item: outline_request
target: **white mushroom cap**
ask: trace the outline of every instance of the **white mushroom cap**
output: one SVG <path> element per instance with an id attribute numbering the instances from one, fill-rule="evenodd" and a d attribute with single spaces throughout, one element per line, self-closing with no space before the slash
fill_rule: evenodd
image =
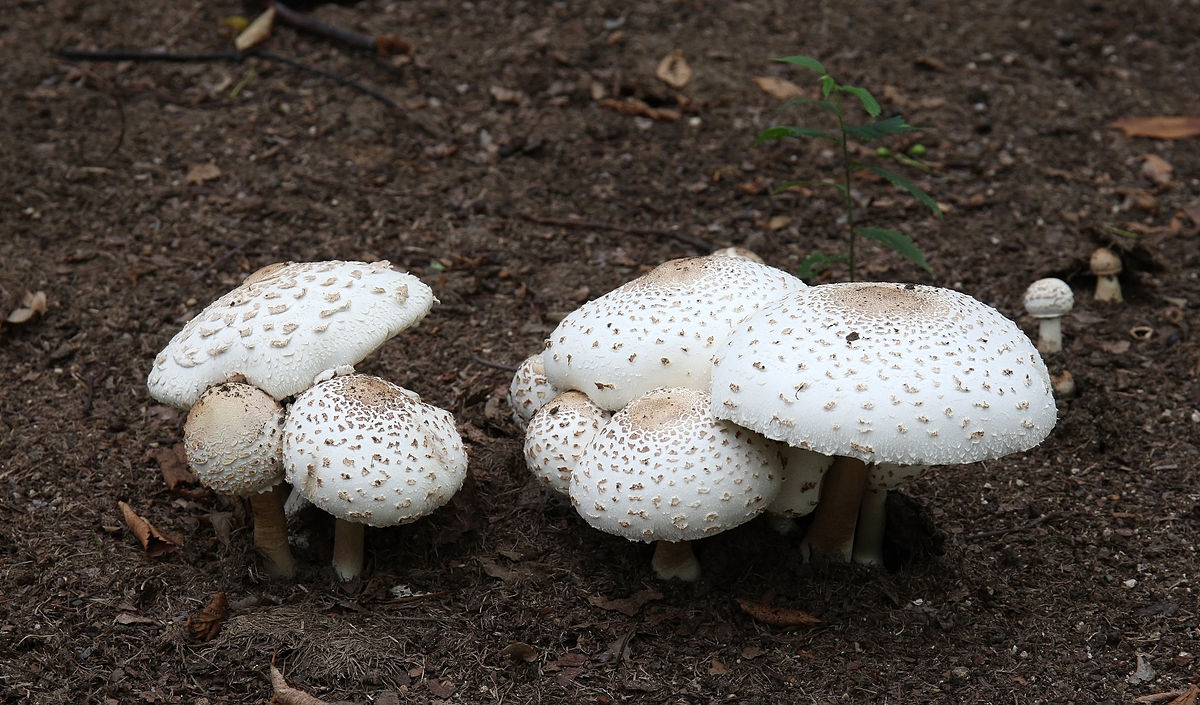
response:
<path id="1" fill-rule="evenodd" d="M 190 407 L 206 388 L 241 374 L 248 382 L 280 400 L 306 390 L 323 371 L 354 365 L 388 339 L 421 320 L 435 302 L 430 288 L 414 276 L 394 270 L 387 261 L 373 263 L 330 261 L 269 265 L 250 276 L 241 286 L 219 298 L 189 322 L 156 358 L 148 379 L 149 392 L 156 400 L 182 408 Z"/>
<path id="2" fill-rule="evenodd" d="M 719 353 L 713 375 L 713 413 L 791 445 L 825 454 L 848 456 L 870 463 L 923 464 L 965 463 L 994 458 L 1034 446 L 1044 439 L 1055 423 L 1056 413 L 1049 376 L 1041 356 L 1020 329 L 996 310 L 962 293 L 928 286 L 873 283 L 842 283 L 812 287 L 760 310 L 741 324 Z"/>
<path id="3" fill-rule="evenodd" d="M 684 388 L 661 388 L 641 396 L 613 416 L 588 445 L 575 468 L 570 487 L 571 502 L 592 527 L 633 540 L 678 542 L 697 539 L 738 526 L 765 510 L 778 492 L 782 459 L 777 445 L 742 427 L 713 419 L 708 393 Z"/>
<path id="4" fill-rule="evenodd" d="M 585 448 L 594 436 L 611 419 L 612 413 L 599 408 L 583 392 L 571 391 L 557 396 L 537 410 L 526 429 L 524 452 L 527 466 L 533 474 L 559 492 L 568 494 L 572 473 Z"/>
<path id="5" fill-rule="evenodd" d="M 239 383 L 226 383 L 209 388 L 191 408 L 184 427 L 184 444 L 188 462 L 203 485 L 219 493 L 241 496 L 248 496 L 268 491 L 285 479 L 281 461 L 283 410 L 279 403 L 256 387 Z"/>
<path id="6" fill-rule="evenodd" d="M 1089 266 L 1091 273 L 1097 276 L 1114 276 L 1118 274 L 1122 271 L 1122 264 L 1118 255 L 1110 249 L 1106 247 L 1100 247 L 1095 250 L 1090 257 L 1089 262 Z"/>
<path id="7" fill-rule="evenodd" d="M 563 392 L 547 381 L 541 352 L 527 357 L 518 367 L 510 383 L 507 400 L 512 410 L 512 418 L 520 428 L 525 429 L 533 416 L 543 405 Z"/>
<path id="8" fill-rule="evenodd" d="M 287 478 L 310 502 L 338 518 L 377 527 L 412 522 L 446 503 L 461 486 L 466 476 L 467 458 L 451 413 L 421 402 L 417 394 L 374 376 L 350 375 L 326 380 L 300 394 L 291 406 L 284 427 L 284 465 Z"/>
<path id="9" fill-rule="evenodd" d="M 669 261 L 567 315 L 548 339 L 543 361 L 548 381 L 557 388 L 583 390 L 599 407 L 616 410 L 655 387 L 674 386 L 708 390 L 712 354 L 738 322 L 766 301 L 806 288 L 803 282 L 782 270 L 739 257 L 707 256 Z"/>
<path id="10" fill-rule="evenodd" d="M 926 474 L 931 467 L 927 465 L 900 465 L 892 463 L 880 463 L 868 467 L 867 487 L 882 490 L 894 490 L 905 484 Z"/>
<path id="11" fill-rule="evenodd" d="M 721 248 L 710 253 L 715 256 L 721 256 L 734 257 L 746 259 L 759 263 L 765 263 L 761 257 L 751 249 L 740 246 L 728 246 L 730 247 Z"/>
<path id="12" fill-rule="evenodd" d="M 1044 278 L 1036 281 L 1028 287 L 1024 295 L 1024 305 L 1028 313 L 1035 318 L 1050 318 L 1062 316 L 1071 311 L 1074 303 L 1073 292 L 1067 283 L 1057 278 Z"/>

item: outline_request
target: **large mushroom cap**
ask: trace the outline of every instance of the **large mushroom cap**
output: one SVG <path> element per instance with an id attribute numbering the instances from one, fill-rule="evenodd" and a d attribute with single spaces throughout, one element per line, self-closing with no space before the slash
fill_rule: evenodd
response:
<path id="1" fill-rule="evenodd" d="M 997 311 L 962 293 L 928 286 L 874 283 L 844 283 L 811 287 L 756 312 L 739 326 L 719 352 L 713 374 L 713 413 L 792 445 L 828 455 L 850 456 L 868 463 L 925 464 L 965 463 L 994 458 L 1034 446 L 1044 439 L 1055 423 L 1056 413 L 1049 376 L 1040 355 L 1019 327 Z"/>
<path id="2" fill-rule="evenodd" d="M 564 494 L 568 494 L 571 476 L 587 445 L 612 416 L 611 412 L 599 408 L 583 392 L 571 391 L 557 396 L 539 408 L 527 425 L 524 446 L 527 467 L 539 480 Z"/>
<path id="3" fill-rule="evenodd" d="M 777 446 L 760 435 L 734 424 L 713 419 L 708 393 L 684 388 L 653 389 L 616 413 L 590 442 L 576 466 L 570 485 L 570 496 L 579 513 L 592 527 L 633 540 L 678 542 L 697 539 L 738 526 L 765 510 L 778 492 L 782 459 Z"/>
<path id="4" fill-rule="evenodd" d="M 284 480 L 281 458 L 282 428 L 285 413 L 279 403 L 254 386 L 237 383 L 226 383 L 209 388 L 191 408 L 184 428 L 184 444 L 188 463 L 196 473 L 201 483 L 217 492 L 239 496 L 249 496 L 267 491 Z"/>
<path id="5" fill-rule="evenodd" d="M 1024 295 L 1023 302 L 1028 313 L 1035 318 L 1049 318 L 1062 316 L 1071 311 L 1074 303 L 1073 293 L 1069 285 L 1061 279 L 1051 277 L 1037 280 L 1029 286 Z"/>
<path id="6" fill-rule="evenodd" d="M 708 390 L 712 354 L 737 323 L 765 301 L 806 288 L 804 283 L 782 270 L 742 258 L 717 255 L 670 261 L 569 313 L 550 336 L 543 354 L 546 377 L 555 388 L 581 390 L 602 408 L 616 410 L 657 386 L 676 386 Z"/>
<path id="7" fill-rule="evenodd" d="M 387 261 L 373 263 L 330 261 L 270 265 L 251 275 L 242 285 L 213 302 L 187 324 L 156 358 L 147 383 L 154 399 L 182 408 L 190 407 L 206 388 L 240 375 L 276 399 L 284 399 L 308 388 L 322 372 L 355 364 L 388 339 L 416 323 L 428 313 L 434 301 L 432 290 L 413 275 L 393 270 Z"/>
<path id="8" fill-rule="evenodd" d="M 386 526 L 414 521 L 447 502 L 461 486 L 467 471 L 467 458 L 451 413 L 424 403 L 414 393 L 379 378 L 363 375 L 352 375 L 326 380 L 299 394 L 290 408 L 284 427 L 284 467 L 288 481 L 316 506 L 341 519 L 373 526 Z"/>

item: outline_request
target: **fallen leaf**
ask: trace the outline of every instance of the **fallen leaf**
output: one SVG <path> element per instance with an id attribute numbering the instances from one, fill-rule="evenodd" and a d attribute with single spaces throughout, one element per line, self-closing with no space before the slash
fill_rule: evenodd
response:
<path id="1" fill-rule="evenodd" d="M 432 678 L 426 679 L 425 683 L 431 694 L 438 698 L 446 699 L 453 695 L 457 688 L 456 683 L 445 677 L 436 679 Z"/>
<path id="2" fill-rule="evenodd" d="M 724 663 L 715 658 L 711 660 L 710 667 L 708 670 L 708 675 L 725 675 L 730 673 L 729 668 Z"/>
<path id="3" fill-rule="evenodd" d="M 783 215 L 777 215 L 770 218 L 766 225 L 766 230 L 773 232 L 780 230 L 787 227 L 792 224 L 792 220 L 789 216 Z"/>
<path id="4" fill-rule="evenodd" d="M 193 165 L 185 178 L 186 182 L 190 184 L 198 184 L 220 177 L 222 173 L 218 166 L 213 162 L 209 162 L 205 164 Z"/>
<path id="5" fill-rule="evenodd" d="M 235 48 L 239 51 L 244 51 L 266 40 L 270 35 L 275 17 L 275 11 L 274 7 L 268 7 L 265 11 L 253 20 L 235 39 Z"/>
<path id="6" fill-rule="evenodd" d="M 223 547 L 229 548 L 232 542 L 233 516 L 231 512 L 214 512 L 209 513 L 208 518 L 213 528 L 215 535 Z"/>
<path id="7" fill-rule="evenodd" d="M 268 705 L 328 705 L 327 702 L 300 690 L 294 688 L 288 685 L 282 674 L 273 664 L 270 668 L 270 679 L 273 690 L 273 696 Z"/>
<path id="8" fill-rule="evenodd" d="M 1190 684 L 1185 691 L 1177 698 L 1171 701 L 1168 705 L 1197 705 L 1198 696 L 1200 696 L 1200 689 L 1194 684 Z"/>
<path id="9" fill-rule="evenodd" d="M 119 506 L 122 512 L 126 524 L 138 539 L 145 550 L 146 555 L 152 558 L 157 558 L 176 550 L 183 544 L 182 539 L 164 534 L 135 512 L 127 503 L 120 501 Z"/>
<path id="10" fill-rule="evenodd" d="M 1122 354 L 1126 352 L 1130 349 L 1131 345 L 1130 341 L 1126 340 L 1121 340 L 1117 341 L 1103 341 L 1099 343 L 1099 346 L 1102 350 L 1111 354 Z"/>
<path id="11" fill-rule="evenodd" d="M 1132 685 L 1138 685 L 1152 681 L 1156 677 L 1156 673 L 1150 664 L 1146 654 L 1139 652 L 1136 655 L 1136 661 L 1135 670 L 1125 677 L 1126 682 Z"/>
<path id="12" fill-rule="evenodd" d="M 499 103 L 506 104 L 520 104 L 526 101 L 527 97 L 524 92 L 494 85 L 490 87 L 489 92 L 493 98 Z"/>
<path id="13" fill-rule="evenodd" d="M 752 645 L 748 645 L 743 647 L 740 653 L 741 658 L 748 660 L 752 660 L 766 653 L 765 649 Z"/>
<path id="14" fill-rule="evenodd" d="M 378 54 L 382 57 L 406 57 L 411 58 L 414 54 L 414 48 L 411 42 L 405 40 L 393 35 L 376 35 L 375 40 Z"/>
<path id="15" fill-rule="evenodd" d="M 627 616 L 635 616 L 646 603 L 662 599 L 663 595 L 655 590 L 642 590 L 628 597 L 619 599 L 610 599 L 599 596 L 592 596 L 588 598 L 589 603 L 601 609 L 619 612 Z"/>
<path id="16" fill-rule="evenodd" d="M 683 56 L 683 52 L 677 50 L 669 54 L 660 61 L 656 69 L 656 77 L 660 80 L 674 88 L 681 89 L 687 85 L 693 78 L 693 72 Z"/>
<path id="17" fill-rule="evenodd" d="M 200 611 L 187 616 L 186 626 L 189 634 L 194 640 L 209 641 L 216 637 L 228 615 L 228 604 L 225 592 L 217 592 L 212 597 L 207 606 Z"/>
<path id="18" fill-rule="evenodd" d="M 125 625 L 148 624 L 153 624 L 155 623 L 153 619 L 140 615 L 127 612 L 123 612 L 118 614 L 114 621 L 118 624 Z"/>
<path id="19" fill-rule="evenodd" d="M 500 653 L 515 662 L 520 662 L 531 663 L 537 660 L 538 656 L 538 650 L 534 647 L 528 644 L 521 642 L 512 642 L 501 650 Z"/>
<path id="20" fill-rule="evenodd" d="M 27 322 L 37 315 L 45 314 L 47 307 L 47 299 L 46 295 L 43 291 L 33 292 L 25 291 L 21 305 L 13 310 L 6 318 L 6 322 L 13 324 L 22 324 Z"/>
<path id="21" fill-rule="evenodd" d="M 1174 117 L 1160 116 L 1158 117 L 1139 117 L 1123 118 L 1112 123 L 1111 126 L 1120 129 L 1129 137 L 1147 137 L 1159 139 L 1179 139 L 1200 136 L 1200 116 Z"/>
<path id="22" fill-rule="evenodd" d="M 610 98 L 600 101 L 601 106 L 621 113 L 626 115 L 647 117 L 657 121 L 671 122 L 678 121 L 682 116 L 682 112 L 676 109 L 666 108 L 653 108 L 643 101 L 635 98 L 620 100 Z"/>
<path id="23" fill-rule="evenodd" d="M 151 450 L 148 454 L 157 462 L 166 487 L 171 490 L 182 489 L 188 486 L 195 486 L 199 482 L 197 477 L 187 464 L 186 455 L 183 444 L 179 443 L 169 448 L 161 447 Z"/>
<path id="24" fill-rule="evenodd" d="M 481 565 L 485 574 L 501 580 L 505 582 L 510 582 L 520 575 L 517 572 L 500 565 L 493 559 L 489 557 L 477 557 L 478 561 Z"/>
<path id="25" fill-rule="evenodd" d="M 1155 183 L 1161 186 L 1167 185 L 1172 182 L 1173 169 L 1172 165 L 1164 159 L 1154 154 L 1147 154 L 1142 157 L 1143 161 L 1141 169 L 1142 174 L 1148 177 Z"/>
<path id="26" fill-rule="evenodd" d="M 780 100 L 789 100 L 805 96 L 804 91 L 794 83 L 785 79 L 772 76 L 759 76 L 752 79 L 760 89 L 771 96 Z"/>
<path id="27" fill-rule="evenodd" d="M 821 623 L 819 619 L 808 613 L 801 610 L 781 607 L 774 607 L 753 601 L 737 598 L 736 601 L 740 608 L 755 621 L 770 626 L 782 627 L 799 626 L 814 626 Z"/>

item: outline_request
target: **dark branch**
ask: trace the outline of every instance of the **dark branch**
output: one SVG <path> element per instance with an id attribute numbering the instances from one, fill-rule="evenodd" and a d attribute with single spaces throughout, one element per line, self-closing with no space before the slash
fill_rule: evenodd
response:
<path id="1" fill-rule="evenodd" d="M 668 229 L 639 226 L 632 226 L 596 221 L 589 221 L 576 219 L 538 216 L 526 213 L 519 213 L 520 217 L 533 223 L 562 227 L 586 229 L 607 230 L 633 234 L 650 235 L 671 238 L 692 246 L 706 253 L 713 249 L 711 244 L 702 239 L 680 232 Z"/>

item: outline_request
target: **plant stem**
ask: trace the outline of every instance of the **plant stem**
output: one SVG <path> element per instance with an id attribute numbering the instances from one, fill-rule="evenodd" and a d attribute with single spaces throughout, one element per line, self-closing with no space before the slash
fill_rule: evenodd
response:
<path id="1" fill-rule="evenodd" d="M 845 195 L 849 233 L 848 261 L 849 275 L 849 281 L 855 281 L 855 251 L 856 237 L 851 184 L 852 180 L 848 142 L 842 106 L 842 99 L 840 93 L 834 92 L 835 104 L 841 139 L 841 144 L 843 160 L 845 191 Z"/>

